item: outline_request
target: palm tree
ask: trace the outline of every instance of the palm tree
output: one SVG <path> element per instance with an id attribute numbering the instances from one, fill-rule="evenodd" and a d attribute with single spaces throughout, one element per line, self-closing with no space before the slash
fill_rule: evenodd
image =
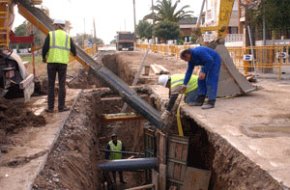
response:
<path id="1" fill-rule="evenodd" d="M 157 3 L 157 5 L 153 6 L 153 13 L 150 14 L 145 16 L 144 19 L 144 20 L 151 19 L 158 22 L 159 21 L 165 21 L 177 22 L 184 18 L 191 17 L 191 15 L 193 12 L 194 11 L 190 11 L 184 10 L 190 7 L 189 5 L 186 5 L 177 10 L 177 6 L 179 2 L 180 1 L 177 1 L 173 4 L 171 0 L 158 0 Z"/>

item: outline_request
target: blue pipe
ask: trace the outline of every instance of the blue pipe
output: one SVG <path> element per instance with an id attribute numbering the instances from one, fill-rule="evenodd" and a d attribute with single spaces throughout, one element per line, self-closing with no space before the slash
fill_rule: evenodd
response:
<path id="1" fill-rule="evenodd" d="M 98 165 L 99 168 L 106 171 L 134 171 L 144 169 L 152 169 L 158 166 L 158 162 L 157 158 L 138 158 L 134 159 L 123 159 L 106 161 L 106 162 L 99 164 Z"/>

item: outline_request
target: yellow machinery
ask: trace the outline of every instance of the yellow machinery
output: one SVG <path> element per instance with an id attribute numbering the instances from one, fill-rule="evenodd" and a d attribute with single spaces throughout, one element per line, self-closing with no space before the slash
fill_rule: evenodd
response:
<path id="1" fill-rule="evenodd" d="M 227 30 L 231 16 L 235 0 L 220 0 L 219 9 L 218 22 L 216 26 L 201 26 L 200 28 L 202 32 L 211 31 L 216 31 L 219 39 L 223 38 L 223 39 L 225 38 L 227 34 Z"/>
<path id="2" fill-rule="evenodd" d="M 11 6 L 11 1 L 9 0 L 1 0 L 0 3 L 0 35 L 1 33 L 0 46 L 2 48 L 8 48 L 9 44 L 9 34 L 10 28 L 9 24 L 10 18 L 10 12 L 9 10 Z"/>
<path id="3" fill-rule="evenodd" d="M 13 3 L 16 1 L 8 0 L 0 0 L 0 97 L 4 96 L 11 98 L 22 96 L 24 95 L 25 101 L 29 101 L 30 97 L 34 91 L 34 75 L 28 73 L 25 66 L 20 57 L 16 53 L 9 49 L 10 39 L 10 33 L 14 18 L 13 8 L 15 4 Z M 42 3 L 42 0 L 32 0 L 28 2 L 32 5 L 38 5 Z"/>

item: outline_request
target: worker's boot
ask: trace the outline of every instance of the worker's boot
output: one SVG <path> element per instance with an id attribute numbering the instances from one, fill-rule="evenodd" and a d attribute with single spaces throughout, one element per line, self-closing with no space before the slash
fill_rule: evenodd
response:
<path id="1" fill-rule="evenodd" d="M 199 95 L 196 100 L 197 101 L 188 104 L 188 105 L 193 106 L 202 106 L 206 97 L 205 95 Z"/>
<path id="2" fill-rule="evenodd" d="M 202 106 L 202 109 L 209 109 L 214 108 L 215 104 L 215 100 L 208 100 L 208 102 Z"/>

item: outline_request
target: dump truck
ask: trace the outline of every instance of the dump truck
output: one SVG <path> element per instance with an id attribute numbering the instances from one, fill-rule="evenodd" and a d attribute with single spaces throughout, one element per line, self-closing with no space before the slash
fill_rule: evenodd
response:
<path id="1" fill-rule="evenodd" d="M 130 32 L 126 32 L 122 31 L 124 32 L 117 32 L 116 41 L 116 49 L 119 51 L 126 50 L 133 51 L 134 49 L 135 38 L 135 34 Z"/>

